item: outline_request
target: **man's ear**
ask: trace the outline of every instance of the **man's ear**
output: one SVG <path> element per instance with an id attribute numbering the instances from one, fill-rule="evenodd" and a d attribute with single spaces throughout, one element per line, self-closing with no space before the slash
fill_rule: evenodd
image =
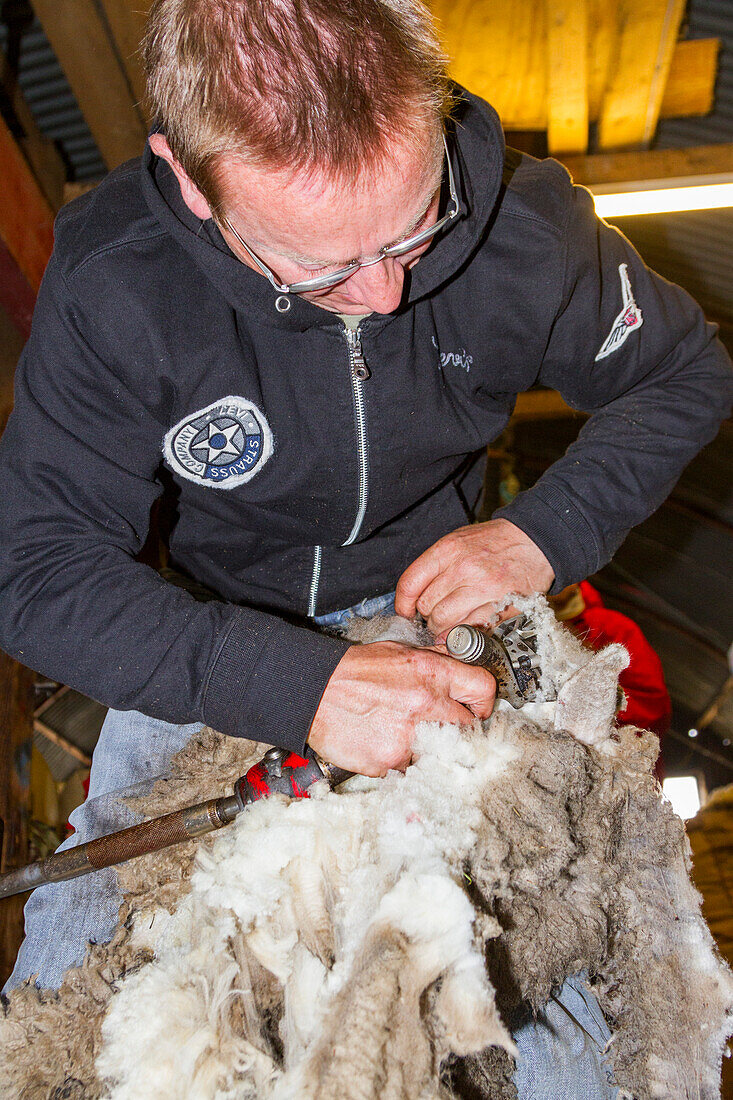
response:
<path id="1" fill-rule="evenodd" d="M 175 174 L 179 184 L 183 201 L 192 213 L 202 220 L 210 219 L 212 215 L 209 205 L 202 194 L 173 155 L 166 139 L 161 133 L 155 133 L 150 135 L 148 140 L 153 152 L 167 162 Z"/>

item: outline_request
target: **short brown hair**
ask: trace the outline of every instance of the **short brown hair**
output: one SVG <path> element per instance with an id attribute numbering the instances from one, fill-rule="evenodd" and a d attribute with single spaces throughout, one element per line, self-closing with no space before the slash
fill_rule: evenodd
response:
<path id="1" fill-rule="evenodd" d="M 318 168 L 334 175 L 353 176 L 366 161 L 384 154 L 385 140 L 424 135 L 425 123 L 438 122 L 449 113 L 452 102 L 445 61 L 429 13 L 420 0 L 153 0 L 143 46 L 150 109 L 164 132 L 174 156 L 213 207 L 219 203 L 215 164 L 223 154 L 240 156 L 248 162 L 273 167 Z"/>

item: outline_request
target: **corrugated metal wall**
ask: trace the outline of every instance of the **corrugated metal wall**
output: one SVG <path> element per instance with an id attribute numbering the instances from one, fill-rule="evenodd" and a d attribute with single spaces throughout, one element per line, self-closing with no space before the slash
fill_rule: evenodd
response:
<path id="1" fill-rule="evenodd" d="M 18 84 L 43 135 L 54 141 L 67 165 L 70 179 L 81 181 L 99 178 L 105 174 L 106 167 L 64 74 L 37 20 L 26 3 L 15 3 L 3 6 L 4 21 L 0 21 L 0 48 L 9 59 L 11 69 L 18 72 Z"/>

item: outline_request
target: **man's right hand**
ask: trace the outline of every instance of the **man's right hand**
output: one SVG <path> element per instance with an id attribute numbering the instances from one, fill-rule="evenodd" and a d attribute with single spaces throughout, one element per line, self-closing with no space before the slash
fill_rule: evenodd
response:
<path id="1" fill-rule="evenodd" d="M 352 646 L 345 654 L 332 674 L 311 725 L 308 743 L 324 760 L 346 770 L 370 776 L 381 776 L 391 769 L 404 769 L 412 760 L 412 748 L 417 725 L 425 720 L 466 725 L 490 715 L 495 701 L 496 681 L 486 669 L 462 663 L 433 649 L 411 647 L 400 643 L 386 641 Z"/>

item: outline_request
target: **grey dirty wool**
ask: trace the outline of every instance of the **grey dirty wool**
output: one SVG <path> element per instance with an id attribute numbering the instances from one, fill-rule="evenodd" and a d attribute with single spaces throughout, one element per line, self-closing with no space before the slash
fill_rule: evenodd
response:
<path id="1" fill-rule="evenodd" d="M 69 971 L 57 995 L 26 985 L 11 995 L 0 1022 L 0 1054 L 7 1083 L 2 1096 L 46 1098 L 63 1087 L 85 1097 L 134 1098 L 408 1100 L 513 1097 L 511 1021 L 517 1008 L 538 1008 L 570 974 L 586 973 L 614 1032 L 607 1059 L 619 1085 L 638 1100 L 711 1100 L 719 1096 L 719 1065 L 733 1010 L 733 978 L 717 955 L 689 877 L 689 851 L 683 825 L 664 800 L 651 771 L 658 747 L 654 735 L 614 725 L 618 673 L 628 658 L 619 646 L 593 654 L 556 623 L 545 601 L 521 602 L 537 621 L 545 697 L 517 712 L 500 702 L 490 720 L 464 729 L 427 723 L 420 728 L 414 764 L 381 780 L 354 778 L 336 794 L 318 784 L 309 800 L 290 803 L 280 797 L 256 804 L 220 835 L 128 863 L 118 873 L 124 896 L 118 933 L 107 947 L 90 947 L 82 967 Z M 177 758 L 172 775 L 136 806 L 151 815 L 227 791 L 263 748 L 203 730 Z M 394 637 L 424 645 L 426 637 L 399 620 L 355 624 L 357 641 Z"/>

